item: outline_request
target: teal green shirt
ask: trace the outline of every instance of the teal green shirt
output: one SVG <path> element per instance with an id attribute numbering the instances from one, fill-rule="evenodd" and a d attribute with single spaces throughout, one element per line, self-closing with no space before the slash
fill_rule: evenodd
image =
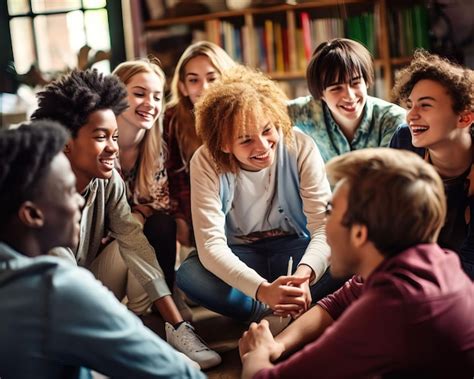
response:
<path id="1" fill-rule="evenodd" d="M 64 259 L 49 256 L 27 257 L 0 241 L 0 378 L 5 379 L 91 379 L 90 368 L 111 378 L 172 379 L 205 379 L 205 375 L 187 364 L 172 347 L 143 325 L 142 321 L 126 309 L 90 272 L 67 263 Z"/>
<path id="2" fill-rule="evenodd" d="M 360 124 L 355 133 L 353 140 L 349 141 L 342 132 L 325 103 L 321 100 L 317 101 L 313 100 L 312 96 L 306 96 L 290 101 L 288 106 L 290 117 L 295 126 L 314 139 L 325 162 L 338 155 L 354 150 L 371 147 L 387 147 L 398 126 L 406 122 L 406 113 L 404 109 L 396 105 L 374 97 L 368 96 Z"/>

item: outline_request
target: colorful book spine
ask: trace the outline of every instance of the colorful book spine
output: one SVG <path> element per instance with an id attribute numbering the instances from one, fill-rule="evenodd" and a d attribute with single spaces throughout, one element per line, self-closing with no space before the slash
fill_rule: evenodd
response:
<path id="1" fill-rule="evenodd" d="M 310 17 L 308 13 L 306 12 L 301 12 L 300 16 L 303 36 L 303 40 L 304 54 L 307 62 L 309 62 L 312 52 L 311 30 L 310 21 Z"/>
<path id="2" fill-rule="evenodd" d="M 280 23 L 275 23 L 274 26 L 274 31 L 275 53 L 275 70 L 278 72 L 283 72 L 285 71 L 284 60 L 283 47 L 283 43 L 282 28 Z"/>
<path id="3" fill-rule="evenodd" d="M 274 38 L 273 25 L 273 21 L 267 19 L 264 23 L 264 29 L 265 43 L 266 51 L 267 71 L 270 72 L 275 71 L 275 59 Z"/>
<path id="4" fill-rule="evenodd" d="M 288 40 L 287 44 L 289 59 L 289 71 L 294 72 L 298 71 L 298 64 L 296 44 L 296 29 L 295 16 L 294 12 L 289 12 L 287 16 L 287 34 Z"/>

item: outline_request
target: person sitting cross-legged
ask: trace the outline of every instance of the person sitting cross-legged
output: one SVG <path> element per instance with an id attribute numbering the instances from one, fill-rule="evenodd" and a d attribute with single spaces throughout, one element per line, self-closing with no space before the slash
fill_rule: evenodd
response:
<path id="1" fill-rule="evenodd" d="M 293 128 L 287 113 L 286 96 L 276 84 L 263 74 L 242 66 L 227 69 L 218 81 L 207 89 L 195 106 L 197 131 L 203 143 L 191 160 L 191 193 L 192 215 L 197 248 L 181 265 L 177 273 L 177 284 L 190 299 L 216 312 L 246 323 L 259 320 L 265 317 L 275 320 L 271 313 L 296 317 L 307 311 L 312 303 L 332 292 L 345 282 L 332 279 L 328 271 L 329 248 L 326 242 L 324 206 L 330 195 L 330 189 L 322 160 L 317 147 L 311 138 Z"/>
<path id="2" fill-rule="evenodd" d="M 167 342 L 199 364 L 201 368 L 206 369 L 221 363 L 221 357 L 208 347 L 196 334 L 192 325 L 184 320 L 172 298 L 162 269 L 157 260 L 155 251 L 144 234 L 139 214 L 133 214 L 127 200 L 126 185 L 115 168 L 115 162 L 119 154 L 117 117 L 123 114 L 129 105 L 127 101 L 127 89 L 116 75 L 104 75 L 95 70 L 80 71 L 76 70 L 61 77 L 44 88 L 38 95 L 38 107 L 30 117 L 35 120 L 50 119 L 61 123 L 70 131 L 71 137 L 65 145 L 64 152 L 76 177 L 76 190 L 86 199 L 82 214 L 79 246 L 72 250 L 58 246 L 50 253 L 69 258 L 72 262 L 88 269 L 121 301 L 126 299 L 127 307 L 137 315 L 145 315 L 152 307 L 160 313 L 166 323 Z M 107 245 L 103 241 L 114 239 L 119 247 L 114 248 L 115 242 Z"/>

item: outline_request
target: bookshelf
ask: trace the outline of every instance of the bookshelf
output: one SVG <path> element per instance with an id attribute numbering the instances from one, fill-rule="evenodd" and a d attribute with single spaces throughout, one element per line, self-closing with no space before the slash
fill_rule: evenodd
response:
<path id="1" fill-rule="evenodd" d="M 165 38 L 175 51 L 180 50 L 179 54 L 191 43 L 200 40 L 209 40 L 223 47 L 235 60 L 250 66 L 259 68 L 277 81 L 304 81 L 306 67 L 313 50 L 320 42 L 337 37 L 345 37 L 359 40 L 369 49 L 374 57 L 376 78 L 373 94 L 389 100 L 395 69 L 409 62 L 411 52 L 416 46 L 428 47 L 428 31 L 426 7 L 410 3 L 395 8 L 396 2 L 389 0 L 320 0 L 301 3 L 248 8 L 236 11 L 231 10 L 191 16 L 148 20 L 143 23 L 146 42 L 146 51 L 159 55 L 166 49 Z"/>

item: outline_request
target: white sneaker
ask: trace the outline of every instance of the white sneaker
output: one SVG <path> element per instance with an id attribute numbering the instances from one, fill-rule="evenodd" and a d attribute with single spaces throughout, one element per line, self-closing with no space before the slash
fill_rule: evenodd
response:
<path id="1" fill-rule="evenodd" d="M 183 353 L 179 351 L 176 351 L 176 352 L 187 364 L 196 369 L 199 370 L 201 369 L 198 363 L 194 361 L 186 355 Z M 94 377 L 93 379 L 95 379 Z"/>
<path id="2" fill-rule="evenodd" d="M 165 325 L 166 335 L 166 339 L 169 344 L 179 351 L 180 351 L 199 364 L 202 370 L 213 367 L 221 363 L 221 357 L 216 352 L 212 350 L 196 335 L 193 327 L 189 323 L 184 322 L 176 329 L 166 321 Z"/>

